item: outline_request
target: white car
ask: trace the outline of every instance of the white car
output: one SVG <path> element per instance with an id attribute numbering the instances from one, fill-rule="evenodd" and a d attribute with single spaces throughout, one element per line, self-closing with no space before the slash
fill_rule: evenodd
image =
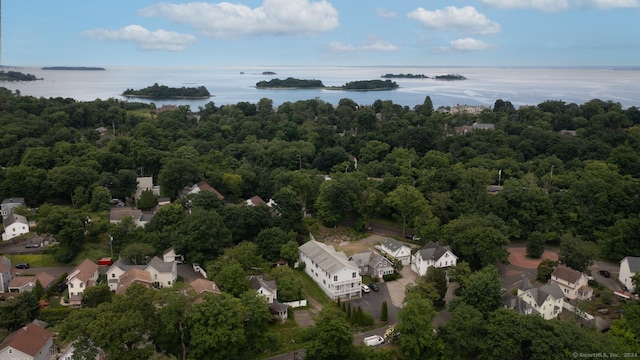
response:
<path id="1" fill-rule="evenodd" d="M 371 291 L 369 287 L 370 286 L 365 285 L 361 285 L 361 288 L 364 293 L 369 293 Z"/>
<path id="2" fill-rule="evenodd" d="M 384 343 L 384 339 L 382 336 L 376 335 L 371 335 L 373 336 L 365 337 L 363 341 L 365 345 L 370 346 L 376 346 Z"/>

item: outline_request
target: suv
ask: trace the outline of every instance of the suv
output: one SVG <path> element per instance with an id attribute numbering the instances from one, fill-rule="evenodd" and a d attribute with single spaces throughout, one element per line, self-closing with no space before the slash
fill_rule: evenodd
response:
<path id="1" fill-rule="evenodd" d="M 27 263 L 20 263 L 15 266 L 16 269 L 29 269 L 30 267 L 31 266 Z"/>
<path id="2" fill-rule="evenodd" d="M 610 272 L 605 270 L 601 270 L 600 269 L 599 274 L 606 278 L 610 278 L 611 276 Z"/>
<path id="3" fill-rule="evenodd" d="M 363 284 L 362 286 L 361 284 L 361 288 L 364 293 L 369 293 L 371 291 L 369 287 L 368 286 Z"/>
<path id="4" fill-rule="evenodd" d="M 40 245 L 37 243 L 27 243 L 25 246 L 25 248 L 39 248 Z"/>
<path id="5" fill-rule="evenodd" d="M 379 290 L 379 289 L 378 285 L 374 283 L 370 283 L 368 286 L 369 288 L 375 292 L 378 292 Z"/>

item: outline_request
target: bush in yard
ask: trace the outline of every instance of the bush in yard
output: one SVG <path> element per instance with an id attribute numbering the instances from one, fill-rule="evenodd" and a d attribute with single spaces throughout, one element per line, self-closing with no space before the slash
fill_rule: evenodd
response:
<path id="1" fill-rule="evenodd" d="M 388 319 L 388 308 L 387 303 L 388 302 L 384 301 L 381 306 L 381 313 L 380 320 L 384 322 L 386 322 Z"/>
<path id="2" fill-rule="evenodd" d="M 398 279 L 400 277 L 398 273 L 392 273 L 394 274 L 389 274 L 383 275 L 383 279 L 385 282 L 390 281 L 392 281 Z"/>

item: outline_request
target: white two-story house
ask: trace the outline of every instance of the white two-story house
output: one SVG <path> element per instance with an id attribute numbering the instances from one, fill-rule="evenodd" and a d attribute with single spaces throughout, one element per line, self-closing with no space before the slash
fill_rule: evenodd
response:
<path id="1" fill-rule="evenodd" d="M 566 298 L 570 299 L 587 300 L 591 298 L 593 294 L 593 289 L 588 286 L 588 280 L 585 274 L 570 268 L 564 265 L 560 264 L 554 270 L 549 281 L 551 284 L 556 283 L 560 288 Z"/>
<path id="2" fill-rule="evenodd" d="M 627 287 L 628 291 L 632 292 L 636 292 L 640 289 L 635 289 L 634 285 L 632 282 L 632 277 L 640 272 L 640 257 L 627 256 L 620 261 L 619 280 L 623 285 Z"/>
<path id="3" fill-rule="evenodd" d="M 412 255 L 411 265 L 411 269 L 420 276 L 425 275 L 429 267 L 434 267 L 447 269 L 457 264 L 457 256 L 454 255 L 449 246 L 442 246 L 431 241 L 422 248 Z"/>
<path id="4" fill-rule="evenodd" d="M 564 296 L 562 291 L 558 285 L 554 283 L 550 284 L 546 284 L 538 287 L 533 287 L 527 278 L 517 291 L 517 295 L 506 300 L 503 307 L 514 309 L 522 315 L 538 315 L 547 320 L 555 318 L 562 312 L 564 300 Z"/>
<path id="5" fill-rule="evenodd" d="M 10 213 L 3 221 L 4 228 L 4 232 L 2 235 L 2 240 L 7 241 L 21 235 L 29 233 L 30 229 L 29 227 L 29 223 L 26 217 L 18 214 Z"/>
<path id="6" fill-rule="evenodd" d="M 411 258 L 411 248 L 403 243 L 399 241 L 389 238 L 385 238 L 380 246 L 380 250 L 393 258 L 400 260 L 403 265 L 406 265 L 410 264 Z"/>
<path id="7" fill-rule="evenodd" d="M 94 286 L 97 282 L 99 275 L 98 270 L 99 266 L 89 259 L 85 259 L 82 263 L 77 266 L 66 278 L 69 296 L 69 304 L 72 306 L 81 306 L 81 303 L 84 291 L 89 287 Z"/>
<path id="8" fill-rule="evenodd" d="M 139 269 L 149 273 L 153 285 L 157 287 L 169 287 L 174 285 L 177 278 L 177 262 L 165 262 L 157 256 L 151 259 L 147 264 L 141 265 L 136 265 L 121 258 L 120 258 L 107 270 L 106 274 L 109 287 L 111 291 L 116 291 L 120 284 L 120 277 L 126 272 L 132 269 Z"/>
<path id="9" fill-rule="evenodd" d="M 267 281 L 261 276 L 253 275 L 249 277 L 250 288 L 256 291 L 267 300 L 267 303 L 271 304 L 277 301 L 277 285 L 275 280 Z"/>
<path id="10" fill-rule="evenodd" d="M 331 247 L 322 243 L 318 242 L 311 235 L 311 240 L 299 247 L 299 262 L 305 264 L 305 272 L 320 286 L 330 299 L 360 297 L 361 293 L 362 278 L 359 274 L 360 268 L 349 260 L 343 252 L 337 252 Z"/>

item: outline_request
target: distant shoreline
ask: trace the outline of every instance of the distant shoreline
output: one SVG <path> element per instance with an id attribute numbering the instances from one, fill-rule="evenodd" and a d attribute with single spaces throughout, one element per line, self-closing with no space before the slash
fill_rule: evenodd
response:
<path id="1" fill-rule="evenodd" d="M 54 66 L 52 67 L 43 67 L 40 69 L 45 70 L 65 70 L 84 71 L 103 71 L 107 69 L 100 67 L 74 67 L 58 66 Z"/>

